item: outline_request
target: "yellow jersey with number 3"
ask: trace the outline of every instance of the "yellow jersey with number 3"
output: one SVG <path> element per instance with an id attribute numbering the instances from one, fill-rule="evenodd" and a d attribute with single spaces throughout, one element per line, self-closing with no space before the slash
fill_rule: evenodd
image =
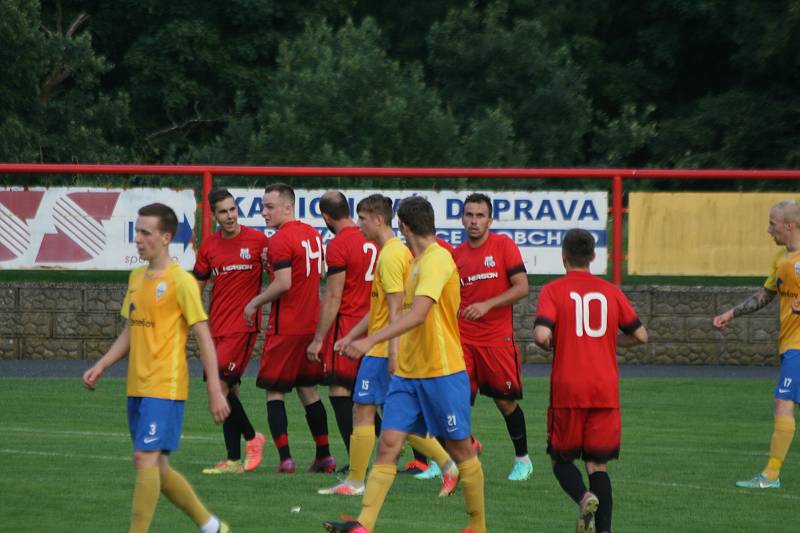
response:
<path id="1" fill-rule="evenodd" d="M 774 256 L 771 273 L 764 284 L 765 289 L 778 293 L 780 308 L 780 321 L 779 350 L 781 354 L 787 351 L 800 349 L 800 252 L 790 252 L 782 250 Z"/>
<path id="2" fill-rule="evenodd" d="M 405 313 L 410 309 L 415 297 L 422 296 L 430 298 L 434 302 L 423 323 L 402 335 L 400 345 L 396 375 L 407 378 L 430 378 L 450 375 L 466 369 L 458 325 L 458 311 L 460 304 L 460 280 L 454 260 L 449 252 L 434 242 L 426 248 L 412 263 L 406 282 L 403 307 Z"/>
<path id="3" fill-rule="evenodd" d="M 172 263 L 158 276 L 150 277 L 145 266 L 133 270 L 130 275 L 127 291 L 120 314 L 128 320 L 130 339 L 130 349 L 128 367 L 127 396 L 148 397 L 175 400 L 186 400 L 188 396 L 188 368 L 185 351 L 189 326 L 208 319 L 203 307 L 198 284 L 195 278 L 176 263 Z"/>

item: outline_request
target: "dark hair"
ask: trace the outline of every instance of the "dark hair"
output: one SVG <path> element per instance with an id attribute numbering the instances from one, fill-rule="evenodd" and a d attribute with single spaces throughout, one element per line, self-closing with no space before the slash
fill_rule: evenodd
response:
<path id="1" fill-rule="evenodd" d="M 403 199 L 400 203 L 397 212 L 398 219 L 410 228 L 412 233 L 419 236 L 427 236 L 435 234 L 435 223 L 434 214 L 432 206 L 428 200 L 421 196 L 413 196 Z"/>
<path id="2" fill-rule="evenodd" d="M 364 198 L 358 202 L 356 211 L 359 213 L 364 213 L 372 215 L 377 215 L 381 217 L 386 225 L 391 225 L 392 215 L 393 217 L 392 204 L 392 200 L 391 199 L 380 194 L 373 194 Z"/>
<path id="3" fill-rule="evenodd" d="M 173 209 L 166 205 L 159 203 L 154 203 L 141 207 L 138 211 L 138 216 L 150 216 L 158 218 L 158 225 L 160 232 L 169 233 L 173 239 L 176 234 L 178 223 L 178 219 Z"/>
<path id="4" fill-rule="evenodd" d="M 290 185 L 281 182 L 277 182 L 269 185 L 265 188 L 265 193 L 277 192 L 279 196 L 288 201 L 293 205 L 295 204 L 295 194 L 293 189 Z"/>
<path id="5" fill-rule="evenodd" d="M 582 268 L 588 266 L 594 257 L 595 251 L 595 240 L 591 233 L 585 230 L 576 228 L 570 230 L 565 233 L 562 241 L 562 251 L 570 266 Z"/>
<path id="6" fill-rule="evenodd" d="M 322 195 L 319 204 L 319 208 L 322 213 L 326 214 L 336 221 L 351 217 L 349 206 L 347 199 L 341 191 L 330 191 Z"/>
<path id="7" fill-rule="evenodd" d="M 208 193 L 207 198 L 212 211 L 215 211 L 217 203 L 229 198 L 234 199 L 233 195 L 226 189 L 222 188 L 218 188 L 220 189 L 215 189 Z"/>
<path id="8" fill-rule="evenodd" d="M 492 213 L 492 204 L 490 198 L 486 195 L 482 193 L 472 193 L 465 198 L 464 204 L 469 203 L 484 203 L 488 208 L 488 214 L 491 219 Z"/>

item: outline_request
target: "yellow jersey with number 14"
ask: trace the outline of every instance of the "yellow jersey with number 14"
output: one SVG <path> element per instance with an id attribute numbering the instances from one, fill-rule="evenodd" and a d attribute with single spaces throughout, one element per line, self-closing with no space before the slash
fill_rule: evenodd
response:
<path id="1" fill-rule="evenodd" d="M 764 285 L 767 290 L 777 292 L 779 296 L 780 312 L 779 352 L 782 354 L 788 350 L 800 350 L 800 252 L 789 252 L 782 250 L 773 257 L 772 270 Z"/>
<path id="2" fill-rule="evenodd" d="M 430 378 L 450 375 L 465 370 L 465 365 L 458 324 L 458 311 L 460 304 L 460 280 L 456 266 L 450 253 L 434 242 L 414 259 L 406 283 L 403 308 L 405 313 L 410 309 L 415 297 L 422 296 L 430 298 L 434 302 L 422 324 L 405 333 L 401 338 L 396 375 L 408 378 Z"/>
<path id="3" fill-rule="evenodd" d="M 130 350 L 128 367 L 127 396 L 148 397 L 172 400 L 186 400 L 188 396 L 188 368 L 185 352 L 188 330 L 191 325 L 208 319 L 203 307 L 198 284 L 195 278 L 176 263 L 172 263 L 159 276 L 151 277 L 147 274 L 147 265 L 132 271 L 121 311 L 122 316 L 128 319 L 130 338 Z"/>

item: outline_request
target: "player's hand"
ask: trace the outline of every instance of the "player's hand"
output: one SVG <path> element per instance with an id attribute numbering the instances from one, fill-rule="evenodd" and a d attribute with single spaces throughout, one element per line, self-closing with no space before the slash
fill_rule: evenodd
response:
<path id="1" fill-rule="evenodd" d="M 227 418 L 230 413 L 230 408 L 226 398 L 221 392 L 209 395 L 209 407 L 213 418 L 216 423 L 221 423 Z"/>
<path id="2" fill-rule="evenodd" d="M 466 307 L 462 313 L 462 315 L 465 319 L 472 320 L 477 320 L 484 316 L 491 308 L 489 305 L 484 302 L 477 302 Z"/>
<path id="3" fill-rule="evenodd" d="M 734 318 L 732 309 L 717 316 L 713 318 L 713 325 L 717 330 L 723 331 L 731 320 Z"/>
<path id="4" fill-rule="evenodd" d="M 344 348 L 344 352 L 347 357 L 353 359 L 357 359 L 361 358 L 372 345 L 366 338 L 362 338 L 357 340 L 350 343 Z"/>
<path id="5" fill-rule="evenodd" d="M 83 383 L 85 388 L 91 391 L 95 390 L 97 382 L 102 375 L 104 371 L 96 364 L 90 368 L 85 371 L 83 375 Z"/>
<path id="6" fill-rule="evenodd" d="M 307 347 L 306 352 L 307 358 L 311 361 L 317 362 L 321 362 L 319 355 L 322 345 L 322 341 L 313 340 Z"/>
<path id="7" fill-rule="evenodd" d="M 247 324 L 250 326 L 254 325 L 255 318 L 254 318 L 257 313 L 258 307 L 252 303 L 252 301 L 245 306 L 244 311 L 244 318 Z"/>
<path id="8" fill-rule="evenodd" d="M 343 353 L 346 346 L 350 344 L 352 340 L 347 334 L 346 336 L 336 341 L 333 348 L 334 352 Z"/>

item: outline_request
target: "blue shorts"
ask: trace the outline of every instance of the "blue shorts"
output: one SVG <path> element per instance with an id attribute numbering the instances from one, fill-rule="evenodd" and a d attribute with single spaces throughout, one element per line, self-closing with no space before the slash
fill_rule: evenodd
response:
<path id="1" fill-rule="evenodd" d="M 416 379 L 393 376 L 391 381 L 383 410 L 382 429 L 390 429 L 424 436 L 428 434 L 450 440 L 463 440 L 471 435 L 470 410 L 470 382 L 466 370 L 455 374 L 434 378 Z"/>
<path id="2" fill-rule="evenodd" d="M 796 403 L 800 403 L 800 373 L 800 350 L 788 350 L 781 355 L 780 376 L 775 389 L 774 397 L 777 399 L 792 401 Z"/>
<path id="3" fill-rule="evenodd" d="M 353 391 L 353 403 L 372 405 L 383 405 L 385 400 L 389 385 L 390 375 L 388 369 L 388 358 L 365 355 L 362 360 L 355 382 L 355 387 Z"/>
<path id="4" fill-rule="evenodd" d="M 134 451 L 159 451 L 170 452 L 178 449 L 182 429 L 185 401 L 181 400 L 170 400 L 148 397 L 128 397 L 128 422 Z"/>

